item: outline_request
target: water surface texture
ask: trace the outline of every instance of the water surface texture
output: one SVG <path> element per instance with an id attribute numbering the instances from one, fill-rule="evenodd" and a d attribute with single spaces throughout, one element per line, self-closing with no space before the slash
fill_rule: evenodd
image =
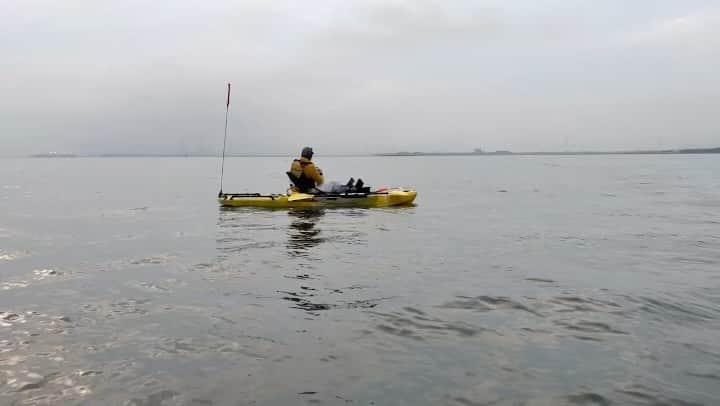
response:
<path id="1" fill-rule="evenodd" d="M 304 405 L 720 405 L 720 158 L 712 155 L 664 156 L 324 158 L 318 154 L 316 159 L 329 178 L 340 181 L 359 176 L 369 185 L 415 187 L 420 192 L 415 207 L 390 209 L 279 210 L 220 209 L 216 202 L 219 161 L 208 158 L 1 159 L 0 164 L 0 405 Z M 289 158 L 229 158 L 226 165 L 226 192 L 283 192 Z"/>

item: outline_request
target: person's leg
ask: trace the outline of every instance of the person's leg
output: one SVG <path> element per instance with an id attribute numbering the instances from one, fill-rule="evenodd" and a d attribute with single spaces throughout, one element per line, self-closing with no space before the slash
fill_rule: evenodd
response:
<path id="1" fill-rule="evenodd" d="M 341 187 L 336 181 L 335 181 L 329 181 L 316 189 L 320 190 L 325 193 L 342 193 L 338 191 Z"/>

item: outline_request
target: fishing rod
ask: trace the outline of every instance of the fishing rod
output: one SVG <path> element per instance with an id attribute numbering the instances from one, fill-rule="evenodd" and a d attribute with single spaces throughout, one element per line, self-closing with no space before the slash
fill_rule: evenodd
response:
<path id="1" fill-rule="evenodd" d="M 219 192 L 218 197 L 221 197 L 223 193 L 222 191 L 224 171 L 224 164 L 225 156 L 226 144 L 228 129 L 228 121 L 229 111 L 230 97 L 231 85 L 229 82 L 227 85 L 227 97 L 226 106 L 225 125 L 223 147 L 222 154 L 220 182 L 220 188 Z"/>

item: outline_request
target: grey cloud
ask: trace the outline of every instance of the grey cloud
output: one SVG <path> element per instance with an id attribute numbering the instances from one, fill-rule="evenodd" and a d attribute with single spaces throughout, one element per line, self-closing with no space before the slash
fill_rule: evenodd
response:
<path id="1" fill-rule="evenodd" d="M 72 7 L 54 2 L 16 2 L 0 19 L 8 34 L 0 39 L 0 74 L 7 79 L 0 83 L 0 134 L 5 154 L 60 150 L 88 153 L 121 152 L 218 152 L 222 142 L 225 81 L 234 82 L 230 144 L 235 152 L 293 152 L 303 144 L 313 144 L 318 152 L 374 152 L 402 149 L 458 150 L 478 147 L 519 150 L 560 149 L 568 137 L 577 148 L 606 149 L 655 147 L 660 136 L 665 146 L 714 145 L 719 122 L 714 113 L 720 91 L 711 71 L 718 61 L 718 8 L 705 1 L 610 2 L 520 1 L 445 2 L 429 0 L 212 3 L 183 0 L 165 4 L 138 2 L 74 2 Z"/>

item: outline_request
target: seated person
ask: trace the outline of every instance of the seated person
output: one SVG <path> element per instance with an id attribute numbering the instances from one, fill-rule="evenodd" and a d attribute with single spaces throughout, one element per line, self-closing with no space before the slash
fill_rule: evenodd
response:
<path id="1" fill-rule="evenodd" d="M 324 178 L 322 170 L 316 166 L 312 161 L 313 151 L 311 147 L 304 147 L 301 153 L 301 158 L 293 160 L 290 170 L 287 174 L 291 179 L 294 185 L 294 191 L 302 193 L 315 193 L 317 187 L 323 184 Z"/>
<path id="2" fill-rule="evenodd" d="M 293 160 L 290 170 L 287 173 L 293 183 L 293 191 L 312 194 L 317 193 L 341 193 L 356 192 L 365 193 L 369 192 L 369 187 L 363 187 L 364 183 L 360 178 L 356 183 L 352 177 L 345 185 L 330 181 L 327 185 L 323 185 L 324 181 L 323 171 L 312 162 L 313 152 L 311 147 L 306 147 L 302 150 L 300 159 Z"/>

